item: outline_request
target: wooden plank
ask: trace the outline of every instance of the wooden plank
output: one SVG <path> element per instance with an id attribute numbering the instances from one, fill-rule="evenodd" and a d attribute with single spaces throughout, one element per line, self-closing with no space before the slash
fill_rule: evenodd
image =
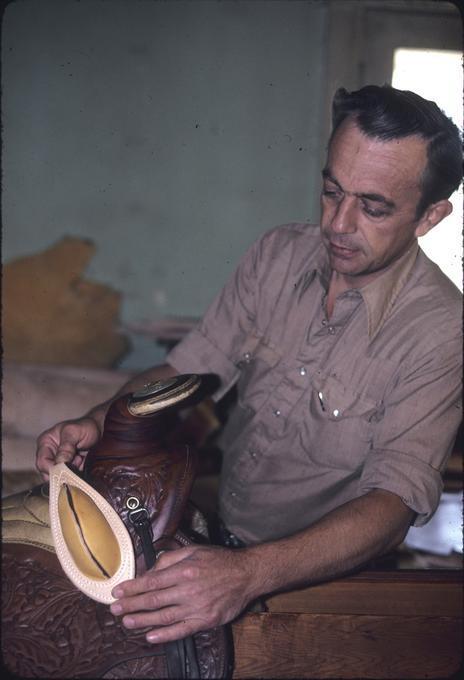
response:
<path id="1" fill-rule="evenodd" d="M 461 583 L 463 578 L 462 569 L 389 569 L 385 570 L 377 569 L 366 569 L 341 578 L 340 580 L 345 580 L 359 582 L 370 582 L 387 581 L 396 583 L 401 582 L 440 583 Z"/>
<path id="2" fill-rule="evenodd" d="M 462 658 L 462 619 L 451 617 L 335 615 L 329 614 L 301 614 L 261 613 L 248 614 L 233 624 L 236 663 L 233 677 L 242 680 L 249 678 L 298 678 L 325 679 L 332 678 L 349 679 L 376 678 L 402 680 L 425 678 L 448 678 L 458 671 Z"/>
<path id="3" fill-rule="evenodd" d="M 463 588 L 462 571 L 418 571 L 367 572 L 302 589 L 276 595 L 266 599 L 269 612 L 361 614 L 370 615 L 405 615 L 458 616 L 462 615 Z"/>

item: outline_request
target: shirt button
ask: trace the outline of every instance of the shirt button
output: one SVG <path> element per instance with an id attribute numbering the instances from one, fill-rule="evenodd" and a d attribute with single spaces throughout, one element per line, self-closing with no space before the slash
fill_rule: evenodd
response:
<path id="1" fill-rule="evenodd" d="M 301 376 L 305 376 L 307 372 L 306 368 L 303 366 L 304 367 L 300 367 L 299 372 Z"/>
<path id="2" fill-rule="evenodd" d="M 277 409 L 273 411 L 274 415 L 275 416 L 277 417 L 281 415 L 281 411 L 278 409 Z"/>
<path id="3" fill-rule="evenodd" d="M 333 335 L 334 333 L 335 335 L 335 328 L 332 326 L 328 326 L 328 330 L 329 334 Z"/>

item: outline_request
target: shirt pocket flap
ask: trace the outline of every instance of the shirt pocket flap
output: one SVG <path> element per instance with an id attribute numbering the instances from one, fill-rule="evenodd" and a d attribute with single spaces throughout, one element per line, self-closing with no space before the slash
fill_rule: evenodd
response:
<path id="1" fill-rule="evenodd" d="M 327 419 L 335 421 L 340 421 L 344 419 L 356 418 L 371 422 L 378 418 L 383 406 L 365 395 L 361 395 L 344 385 L 336 378 L 330 375 L 328 376 L 316 375 L 313 379 L 313 388 L 315 392 L 315 402 L 320 411 L 325 414 Z"/>

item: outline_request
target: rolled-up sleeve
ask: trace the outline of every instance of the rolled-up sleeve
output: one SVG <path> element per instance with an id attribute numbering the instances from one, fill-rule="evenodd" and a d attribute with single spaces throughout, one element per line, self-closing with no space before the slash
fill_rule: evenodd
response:
<path id="1" fill-rule="evenodd" d="M 429 352 L 413 365 L 403 367 L 384 405 L 384 417 L 376 424 L 371 449 L 364 466 L 360 480 L 361 494 L 378 487 L 397 494 L 417 514 L 414 524 L 420 526 L 426 523 L 437 509 L 443 486 L 442 473 L 451 451 L 462 416 L 462 344 L 460 338 L 445 343 Z"/>
<path id="2" fill-rule="evenodd" d="M 221 384 L 213 398 L 218 401 L 232 386 L 238 378 L 239 372 L 238 364 L 243 346 L 255 323 L 258 292 L 259 287 L 258 278 L 263 246 L 261 240 L 251 246 L 241 260 L 236 270 L 219 294 L 215 297 L 198 326 L 170 351 L 166 358 L 167 362 L 180 372 L 214 373 L 220 378 Z"/>

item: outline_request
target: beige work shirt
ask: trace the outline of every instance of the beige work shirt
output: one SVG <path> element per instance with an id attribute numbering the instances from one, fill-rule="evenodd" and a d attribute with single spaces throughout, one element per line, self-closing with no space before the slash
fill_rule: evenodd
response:
<path id="1" fill-rule="evenodd" d="M 218 399 L 237 382 L 238 402 L 224 432 L 224 456 L 220 487 L 220 513 L 228 528 L 249 543 L 282 537 L 307 527 L 333 509 L 378 487 L 397 494 L 417 514 L 415 525 L 425 524 L 437 507 L 442 489 L 441 473 L 451 449 L 461 417 L 461 293 L 415 244 L 383 274 L 361 289 L 348 290 L 337 298 L 330 321 L 325 314 L 325 300 L 330 274 L 328 258 L 316 225 L 288 224 L 268 232 L 247 251 L 233 276 L 210 306 L 199 326 L 171 351 L 166 360 L 180 372 L 217 373 L 223 382 Z"/>

